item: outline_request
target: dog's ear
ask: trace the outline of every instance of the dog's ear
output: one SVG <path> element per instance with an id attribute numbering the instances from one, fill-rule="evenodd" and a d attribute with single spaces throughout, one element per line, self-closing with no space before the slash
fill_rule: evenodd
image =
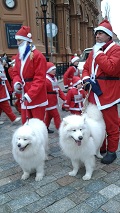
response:
<path id="1" fill-rule="evenodd" d="M 66 119 L 67 118 L 63 118 L 63 123 L 65 127 L 68 123 Z"/>

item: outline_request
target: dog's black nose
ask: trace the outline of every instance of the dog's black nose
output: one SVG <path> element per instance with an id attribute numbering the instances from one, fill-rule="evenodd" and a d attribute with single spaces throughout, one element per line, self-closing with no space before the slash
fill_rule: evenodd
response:
<path id="1" fill-rule="evenodd" d="M 19 149 L 21 146 L 20 142 L 18 145 Z"/>
<path id="2" fill-rule="evenodd" d="M 78 139 L 81 140 L 84 138 L 81 136 L 79 136 Z"/>

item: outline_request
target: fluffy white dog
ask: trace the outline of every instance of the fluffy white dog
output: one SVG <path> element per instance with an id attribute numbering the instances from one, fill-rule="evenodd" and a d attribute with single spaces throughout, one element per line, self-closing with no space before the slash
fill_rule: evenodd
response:
<path id="1" fill-rule="evenodd" d="M 98 109 L 96 105 L 90 104 L 89 104 L 86 109 L 85 114 L 84 112 L 82 116 L 77 115 L 68 115 L 67 117 L 63 118 L 63 120 L 61 123 L 59 131 L 59 142 L 62 149 L 65 155 L 70 158 L 72 163 L 73 169 L 69 174 L 69 175 L 74 176 L 76 175 L 78 171 L 80 166 L 80 162 L 84 163 L 86 171 L 85 175 L 83 176 L 83 180 L 88 180 L 91 178 L 95 165 L 95 154 L 98 158 L 102 158 L 101 154 L 100 153 L 100 148 L 104 140 L 106 131 L 105 130 L 105 124 L 103 119 L 102 114 Z"/>
<path id="2" fill-rule="evenodd" d="M 17 129 L 13 135 L 12 140 L 12 150 L 13 156 L 16 161 L 21 167 L 23 171 L 23 175 L 22 175 L 21 179 L 25 180 L 26 179 L 30 176 L 30 174 L 36 171 L 36 175 L 35 179 L 36 181 L 40 181 L 43 178 L 44 174 L 44 167 L 45 159 L 47 158 L 48 140 L 48 132 L 46 126 L 43 121 L 40 120 L 35 118 L 32 118 L 22 126 Z"/>

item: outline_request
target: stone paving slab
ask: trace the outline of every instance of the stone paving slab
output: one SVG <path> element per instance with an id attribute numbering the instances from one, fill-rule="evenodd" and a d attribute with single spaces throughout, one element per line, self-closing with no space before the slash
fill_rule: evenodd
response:
<path id="1" fill-rule="evenodd" d="M 101 164 L 99 159 L 96 159 L 96 167 L 91 180 L 87 181 L 83 181 L 82 178 L 85 172 L 85 167 L 80 168 L 78 174 L 74 177 L 69 176 L 68 173 L 72 170 L 72 166 L 70 160 L 64 156 L 59 146 L 59 142 L 58 131 L 55 129 L 53 121 L 49 127 L 54 130 L 54 134 L 49 134 L 49 160 L 45 164 L 45 175 L 43 179 L 39 182 L 35 182 L 35 174 L 32 174 L 29 179 L 25 180 L 26 181 L 21 180 L 22 171 L 18 164 L 14 160 L 12 154 L 12 150 L 11 141 L 13 132 L 21 125 L 21 122 L 13 126 L 10 121 L 3 112 L 1 118 L 4 122 L 4 124 L 0 126 L 0 213 L 92 213 L 120 213 L 120 144 L 117 153 L 118 158 L 111 165 L 107 165 Z M 63 112 L 60 108 L 59 111 L 62 118 L 69 114 L 68 112 Z M 16 110 L 13 106 L 12 108 L 16 115 L 18 115 Z M 62 89 L 63 87 L 62 81 L 60 85 Z M 120 108 L 120 105 L 117 106 Z"/>

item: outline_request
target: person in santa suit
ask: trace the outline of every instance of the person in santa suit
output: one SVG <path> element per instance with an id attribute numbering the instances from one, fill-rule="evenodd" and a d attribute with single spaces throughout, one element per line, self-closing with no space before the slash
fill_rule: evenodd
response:
<path id="1" fill-rule="evenodd" d="M 46 59 L 42 53 L 38 50 L 36 48 L 34 44 L 32 44 L 32 35 L 30 31 L 30 27 L 28 26 L 22 26 L 20 30 L 16 33 L 15 38 L 17 41 L 18 49 L 18 53 L 15 60 L 15 65 L 13 69 L 13 81 L 14 89 L 16 93 L 21 94 L 21 111 L 22 121 L 23 125 L 25 123 L 27 119 L 33 118 L 37 118 L 41 120 L 44 120 L 45 110 L 46 106 L 48 103 L 47 99 L 46 82 L 46 67 L 47 63 Z"/>
<path id="2" fill-rule="evenodd" d="M 9 118 L 13 124 L 21 120 L 21 118 L 16 116 L 13 112 L 9 102 L 10 97 L 9 93 L 10 94 L 12 93 L 12 89 L 6 77 L 5 73 L 4 68 L 1 61 L 0 62 L 0 115 L 1 117 L 1 113 L 4 112 Z M 0 123 L 3 124 L 3 122 Z"/>
<path id="3" fill-rule="evenodd" d="M 8 72 L 11 79 L 11 86 L 14 93 L 13 82 L 13 68 L 15 65 L 15 59 L 16 55 L 13 55 L 11 59 L 11 62 L 9 62 L 9 66 L 11 67 L 8 68 Z M 16 99 L 14 105 L 16 109 L 19 113 L 20 115 L 21 113 L 21 107 L 20 98 L 20 94 L 16 93 L 15 92 L 15 97 L 17 100 Z"/>
<path id="4" fill-rule="evenodd" d="M 68 92 L 66 98 L 66 102 L 64 106 L 65 106 L 67 110 L 68 110 L 73 114 L 81 115 L 82 111 L 83 103 L 85 96 L 85 89 L 84 91 L 83 86 L 81 78 L 77 76 L 73 76 L 73 80 L 72 81 L 73 85 L 71 89 Z"/>
<path id="5" fill-rule="evenodd" d="M 117 105 L 120 101 L 120 50 L 120 46 L 115 43 L 112 39 L 113 33 L 112 27 L 108 20 L 103 20 L 95 30 L 96 43 L 93 47 L 93 51 L 90 53 L 88 58 L 84 66 L 82 77 L 84 84 L 86 90 L 88 90 L 91 83 L 92 87 L 92 90 L 89 97 L 89 101 L 96 104 L 98 107 L 98 109 L 102 111 L 103 117 L 105 121 L 106 127 L 106 134 L 107 136 L 101 148 L 101 153 L 106 153 L 101 161 L 104 164 L 109 164 L 113 162 L 117 157 L 116 152 L 118 148 L 119 140 L 119 131 L 118 114 Z"/>
<path id="6" fill-rule="evenodd" d="M 60 129 L 59 128 L 61 121 L 60 115 L 58 111 L 59 100 L 59 96 L 64 102 L 66 100 L 66 96 L 65 95 L 58 85 L 57 78 L 55 77 L 56 71 L 56 66 L 51 62 L 47 62 L 47 66 L 46 81 L 47 94 L 48 104 L 46 108 L 45 119 L 44 121 L 48 129 L 48 133 L 53 133 L 54 131 L 49 129 L 49 127 L 50 123 L 53 117 L 54 121 L 54 122 L 56 129 Z"/>
<path id="7" fill-rule="evenodd" d="M 70 65 L 66 71 L 63 76 L 63 81 L 65 89 L 67 89 L 71 88 L 72 84 L 72 80 L 73 76 L 79 76 L 80 78 L 80 72 L 78 68 L 78 64 L 80 59 L 77 55 L 75 55 L 71 57 L 71 64 Z"/>

